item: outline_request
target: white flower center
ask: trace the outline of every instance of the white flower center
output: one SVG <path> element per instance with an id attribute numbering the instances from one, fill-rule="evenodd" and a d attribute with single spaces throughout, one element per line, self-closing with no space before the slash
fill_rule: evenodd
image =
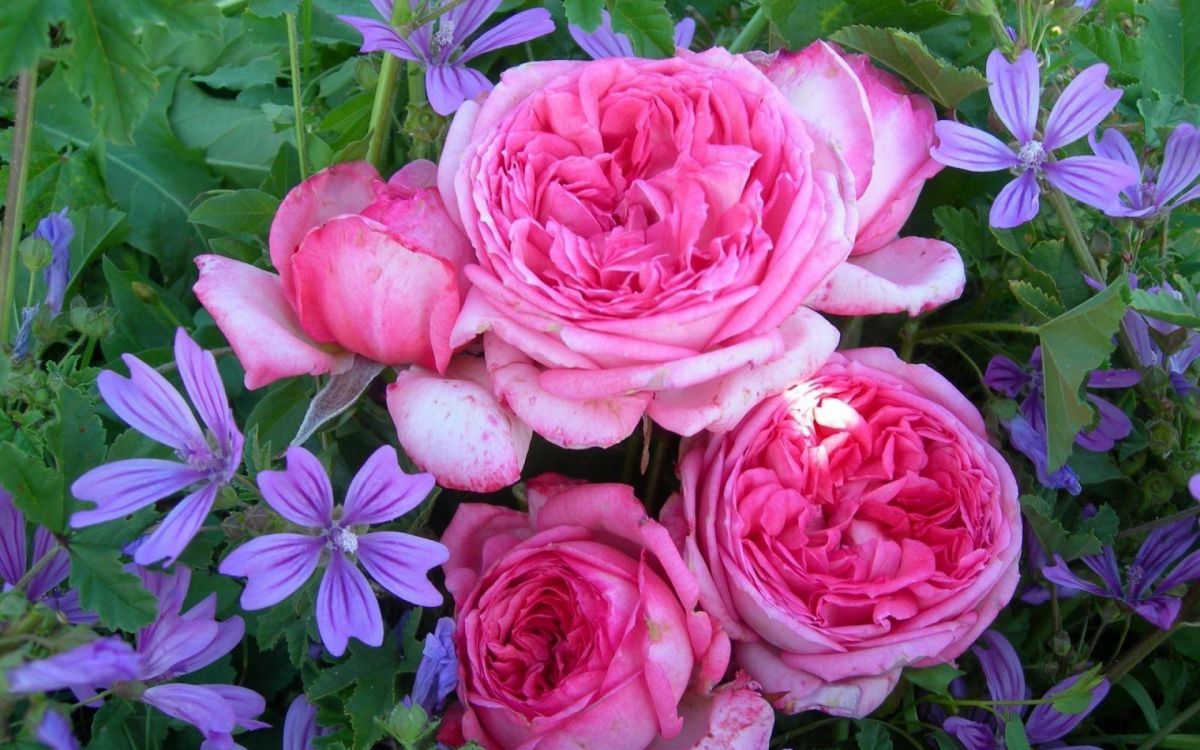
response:
<path id="1" fill-rule="evenodd" d="M 434 43 L 439 49 L 445 49 L 449 47 L 453 44 L 453 36 L 456 24 L 453 20 L 445 19 L 441 19 L 438 25 L 438 29 L 434 36 Z"/>
<path id="2" fill-rule="evenodd" d="M 1018 157 L 1021 169 L 1026 170 L 1032 169 L 1038 170 L 1048 157 L 1042 142 L 1035 140 L 1030 140 L 1022 145 L 1018 152 Z"/>
<path id="3" fill-rule="evenodd" d="M 328 542 L 327 546 L 332 550 L 339 550 L 348 555 L 355 554 L 358 547 L 358 537 L 350 530 L 334 525 L 327 531 Z"/>

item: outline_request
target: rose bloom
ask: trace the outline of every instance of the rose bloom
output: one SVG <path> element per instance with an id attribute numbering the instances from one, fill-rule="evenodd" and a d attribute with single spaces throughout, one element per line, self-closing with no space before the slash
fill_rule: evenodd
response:
<path id="1" fill-rule="evenodd" d="M 801 304 L 848 255 L 857 229 L 853 177 L 832 146 L 802 120 L 776 87 L 750 63 L 721 49 L 662 60 L 621 58 L 529 63 L 505 72 L 499 85 L 480 102 L 465 102 L 451 125 L 437 178 L 449 211 L 458 216 L 479 261 L 465 270 L 472 284 L 450 342 L 457 347 L 484 331 L 487 363 L 498 393 L 521 419 L 553 443 L 569 448 L 612 445 L 628 435 L 644 414 L 681 435 L 731 426 L 763 396 L 780 391 L 819 366 L 836 345 L 836 330 Z"/>
<path id="2" fill-rule="evenodd" d="M 523 749 L 660 750 L 766 750 L 773 725 L 773 711 L 762 698 L 739 682 L 713 689 L 728 668 L 729 640 L 709 614 L 697 610 L 698 587 L 664 528 L 649 518 L 629 486 L 614 484 L 585 485 L 554 475 L 544 475 L 528 483 L 529 514 L 485 504 L 461 504 L 443 537 L 451 555 L 444 567 L 447 587 L 454 597 L 463 736 L 493 750 Z"/>
<path id="3" fill-rule="evenodd" d="M 988 444 L 981 414 L 950 384 L 930 367 L 906 364 L 888 349 L 862 349 L 837 353 L 813 377 L 760 404 L 728 434 L 699 436 L 683 446 L 678 469 L 682 487 L 663 510 L 663 517 L 700 582 L 701 607 L 721 621 L 734 641 L 734 663 L 748 672 L 780 709 L 790 713 L 813 709 L 860 718 L 876 708 L 895 685 L 904 667 L 929 667 L 956 659 L 988 626 L 1015 591 L 1021 542 L 1021 521 L 1015 479 L 1001 456 Z"/>
<path id="4" fill-rule="evenodd" d="M 449 337 L 466 285 L 460 270 L 472 254 L 469 245 L 446 212 L 434 184 L 436 167 L 430 162 L 413 162 L 384 183 L 372 166 L 364 162 L 336 164 L 301 183 L 284 198 L 274 218 L 269 235 L 270 258 L 279 275 L 222 256 L 202 255 L 196 259 L 201 275 L 193 291 L 225 335 L 246 371 L 246 387 L 256 388 L 281 378 L 304 374 L 341 373 L 350 367 L 355 355 L 387 365 L 418 364 L 444 371 L 451 356 Z"/>
<path id="5" fill-rule="evenodd" d="M 806 302 L 815 309 L 836 314 L 859 315 L 908 311 L 913 316 L 960 297 L 965 284 L 965 271 L 957 250 L 943 241 L 917 237 L 897 238 L 924 184 L 943 167 L 930 156 L 937 113 L 926 97 L 909 92 L 900 80 L 874 66 L 866 55 L 844 54 L 836 46 L 819 41 L 798 52 L 752 53 L 748 56 L 778 88 L 808 124 L 835 145 L 854 175 L 859 223 L 851 257 Z"/>

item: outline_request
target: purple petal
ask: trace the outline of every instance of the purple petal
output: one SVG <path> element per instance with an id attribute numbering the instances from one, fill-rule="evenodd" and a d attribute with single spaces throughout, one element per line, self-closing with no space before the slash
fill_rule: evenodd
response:
<path id="1" fill-rule="evenodd" d="M 307 701 L 305 696 L 301 694 L 294 699 L 290 705 L 284 720 L 282 750 L 313 750 L 315 740 L 317 736 L 316 709 Z"/>
<path id="2" fill-rule="evenodd" d="M 373 6 L 384 21 L 390 21 L 392 15 L 394 10 L 394 4 L 393 0 L 370 0 Z"/>
<path id="3" fill-rule="evenodd" d="M 49 214 L 38 222 L 35 234 L 49 243 L 52 249 L 52 258 L 49 266 L 43 270 L 43 278 L 46 285 L 45 305 L 56 315 L 61 312 L 70 275 L 70 244 L 74 234 L 74 227 L 67 215 L 68 209 L 64 208 L 59 212 Z"/>
<path id="4" fill-rule="evenodd" d="M 1119 569 L 1113 548 L 1105 546 L 1100 553 L 1081 557 L 1082 561 L 1099 577 L 1112 597 L 1121 598 L 1123 589 Z"/>
<path id="5" fill-rule="evenodd" d="M 1009 63 L 1000 49 L 991 51 L 987 61 L 986 68 L 989 84 L 989 95 L 996 113 L 1008 129 L 1021 144 L 1032 140 L 1035 128 L 1041 91 L 1037 56 L 1030 50 L 1021 51 L 1015 62 Z"/>
<path id="6" fill-rule="evenodd" d="M 0 579 L 11 585 L 15 585 L 23 576 L 27 569 L 27 546 L 25 520 L 23 515 L 13 501 L 13 496 L 0 486 Z"/>
<path id="7" fill-rule="evenodd" d="M 1194 500 L 1200 501 L 1200 473 L 1196 473 L 1189 479 L 1188 486 L 1189 492 L 1192 496 Z"/>
<path id="8" fill-rule="evenodd" d="M 236 717 L 233 710 L 220 695 L 205 686 L 175 683 L 149 687 L 143 694 L 141 700 L 172 717 L 193 725 L 211 740 L 214 736 L 230 735 L 236 726 Z"/>
<path id="9" fill-rule="evenodd" d="M 988 387 L 1010 398 L 1015 398 L 1031 383 L 1031 378 L 1028 372 L 1020 365 L 1013 360 L 1003 355 L 996 355 L 989 361 L 983 381 Z"/>
<path id="10" fill-rule="evenodd" d="M 988 630 L 972 650 L 979 659 L 992 700 L 997 701 L 1019 701 L 1026 699 L 1026 685 L 1021 661 L 1009 641 L 996 631 Z M 1016 710 L 1015 706 L 1001 708 L 1001 712 Z"/>
<path id="11" fill-rule="evenodd" d="M 471 43 L 456 62 L 459 66 L 469 60 L 493 50 L 515 45 L 553 32 L 555 27 L 549 11 L 543 8 L 536 8 L 517 13 L 481 35 Z"/>
<path id="12" fill-rule="evenodd" d="M 190 659 L 200 652 L 218 636 L 219 624 L 212 620 L 190 620 L 175 616 L 160 619 L 150 631 L 150 636 L 138 645 L 142 658 L 142 667 L 140 679 L 148 680 L 164 676 L 171 677 L 185 673 L 176 666 Z"/>
<path id="13" fill-rule="evenodd" d="M 944 722 L 943 729 L 961 742 L 967 750 L 996 750 L 1000 747 L 995 738 L 993 730 L 984 724 L 960 717 L 951 717 Z"/>
<path id="14" fill-rule="evenodd" d="M 191 571 L 187 566 L 175 565 L 170 572 L 154 570 L 135 565 L 130 566 L 158 601 L 160 619 L 169 615 L 178 615 L 190 585 Z"/>
<path id="15" fill-rule="evenodd" d="M 164 565 L 170 566 L 186 548 L 198 532 L 212 508 L 219 487 L 218 483 L 209 483 L 188 495 L 170 511 L 159 526 L 145 539 L 135 552 L 134 559 L 140 565 L 147 566 L 162 560 Z"/>
<path id="16" fill-rule="evenodd" d="M 1065 714 L 1057 710 L 1050 703 L 1037 705 L 1030 714 L 1026 722 L 1026 734 L 1031 744 L 1047 743 L 1064 737 L 1090 715 L 1108 693 L 1110 685 L 1107 680 L 1102 680 L 1091 691 L 1089 704 L 1083 711 L 1075 714 Z M 1046 692 L 1044 697 L 1048 698 L 1065 692 L 1083 676 L 1076 675 L 1059 683 Z"/>
<path id="17" fill-rule="evenodd" d="M 1122 188 L 1138 178 L 1136 172 L 1126 164 L 1092 156 L 1075 156 L 1055 162 L 1048 162 L 1043 165 L 1047 178 L 1053 185 L 1072 197 L 1086 204 L 1105 210 L 1119 205 L 1118 196 Z"/>
<path id="18" fill-rule="evenodd" d="M 37 600 L 67 578 L 70 571 L 69 555 L 58 543 L 53 534 L 43 527 L 39 527 L 35 530 L 33 553 L 30 564 L 35 564 L 47 555 L 53 555 L 51 561 L 30 579 L 25 592 L 30 600 Z"/>
<path id="19" fill-rule="evenodd" d="M 1171 207 L 1174 208 L 1194 200 L 1200 197 L 1200 184 L 1198 184 L 1189 190 L 1183 195 L 1172 202 Z"/>
<path id="20" fill-rule="evenodd" d="M 611 25 L 611 17 L 608 11 L 602 11 L 602 23 L 592 32 L 586 32 L 574 24 L 568 24 L 568 31 L 577 44 L 593 59 L 600 59 L 618 57 L 634 57 L 632 44 L 626 35 L 613 32 Z"/>
<path id="21" fill-rule="evenodd" d="M 1114 389 L 1127 388 L 1138 384 L 1141 380 L 1141 373 L 1134 369 L 1114 369 L 1110 370 L 1097 370 L 1090 372 L 1087 387 L 1102 389 Z"/>
<path id="22" fill-rule="evenodd" d="M 1169 201 L 1186 188 L 1200 175 L 1200 130 L 1188 123 L 1182 123 L 1173 130 L 1166 144 L 1162 163 L 1157 182 L 1157 199 L 1160 203 Z"/>
<path id="23" fill-rule="evenodd" d="M 935 131 L 939 143 L 931 149 L 930 154 L 936 160 L 945 165 L 976 172 L 987 172 L 1007 169 L 1018 164 L 1018 159 L 1011 149 L 994 136 L 981 130 L 951 120 L 940 120 L 935 125 Z"/>
<path id="24" fill-rule="evenodd" d="M 492 85 L 485 76 L 471 68 L 461 65 L 430 65 L 426 71 L 426 85 L 429 103 L 436 113 L 447 116 L 455 112 L 463 102 L 491 89 Z"/>
<path id="25" fill-rule="evenodd" d="M 217 694 L 234 713 L 236 725 L 248 729 L 266 728 L 271 725 L 256 720 L 257 716 L 261 715 L 265 709 L 265 700 L 261 695 L 253 690 L 239 686 L 223 684 L 206 684 L 201 686 Z"/>
<path id="26" fill-rule="evenodd" d="M 357 558 L 370 576 L 398 598 L 418 606 L 435 607 L 442 603 L 442 594 L 428 581 L 427 574 L 429 570 L 442 564 L 448 559 L 448 549 L 439 542 L 399 532 L 373 532 L 358 537 Z"/>
<path id="27" fill-rule="evenodd" d="M 48 594 L 42 597 L 42 601 L 59 613 L 71 624 L 82 625 L 90 625 L 98 622 L 98 616 L 94 613 L 83 609 L 80 603 L 78 590 L 70 589 L 59 595 Z"/>
<path id="28" fill-rule="evenodd" d="M 1088 399 L 1096 408 L 1099 415 L 1099 420 L 1095 428 L 1089 431 L 1082 431 L 1076 437 L 1075 442 L 1086 449 L 1098 452 L 1106 452 L 1112 449 L 1116 442 L 1128 436 L 1132 430 L 1132 423 L 1128 416 L 1118 407 L 1108 401 L 1089 394 Z"/>
<path id="29" fill-rule="evenodd" d="M 1127 138 L 1118 129 L 1106 129 L 1099 140 L 1094 137 L 1094 133 L 1088 133 L 1089 143 L 1095 155 L 1114 161 L 1121 162 L 1140 172 L 1140 165 L 1132 148 Z"/>
<path id="30" fill-rule="evenodd" d="M 112 371 L 104 371 L 98 377 L 97 384 L 104 401 L 122 420 L 148 437 L 178 450 L 197 450 L 207 447 L 207 442 L 190 408 L 173 386 L 159 373 L 134 356 L 126 354 L 122 357 L 130 370 L 130 378 L 125 378 Z"/>
<path id="31" fill-rule="evenodd" d="M 383 446 L 371 455 L 356 474 L 348 489 L 341 522 L 343 526 L 359 524 L 371 525 L 390 521 L 401 516 L 421 503 L 428 495 L 434 485 L 434 475 L 425 473 L 410 475 L 403 472 L 399 465 L 395 449 L 390 446 Z"/>
<path id="32" fill-rule="evenodd" d="M 109 686 L 115 681 L 135 679 L 139 671 L 139 657 L 125 641 L 115 636 L 96 640 L 45 659 L 27 663 L 9 670 L 7 674 L 9 692 L 16 694 L 29 694 L 50 692 L 81 684 L 81 677 L 87 684 Z"/>
<path id="33" fill-rule="evenodd" d="M 452 24 L 451 42 L 447 47 L 452 49 L 458 47 L 486 21 L 496 10 L 500 5 L 502 0 L 467 0 L 448 11 L 445 16 L 446 20 Z"/>
<path id="34" fill-rule="evenodd" d="M 333 492 L 327 473 L 321 463 L 312 453 L 301 447 L 293 446 L 286 451 L 286 471 L 264 471 L 259 473 L 257 481 L 265 500 L 275 511 L 288 520 L 299 525 L 311 528 L 325 528 L 332 522 Z"/>
<path id="35" fill-rule="evenodd" d="M 1081 492 L 1081 485 L 1078 477 L 1069 466 L 1064 465 L 1051 474 L 1047 472 L 1048 461 L 1046 439 L 1045 433 L 1037 430 L 1023 417 L 1017 417 L 1009 421 L 1008 427 L 1013 447 L 1025 455 L 1034 466 L 1038 482 L 1049 489 L 1066 489 L 1070 494 L 1077 495 Z"/>
<path id="36" fill-rule="evenodd" d="M 217 632 L 204 648 L 175 665 L 175 669 L 179 675 L 187 674 L 197 671 L 207 666 L 230 652 L 243 638 L 245 631 L 244 621 L 238 616 L 234 616 L 222 622 L 217 623 Z"/>
<path id="37" fill-rule="evenodd" d="M 327 650 L 335 657 L 340 657 L 345 651 L 349 638 L 354 637 L 370 646 L 382 645 L 384 630 L 379 606 L 367 580 L 354 564 L 349 562 L 341 552 L 335 552 L 330 555 L 329 563 L 319 588 L 316 603 L 318 631 Z"/>
<path id="38" fill-rule="evenodd" d="M 247 610 L 261 609 L 281 602 L 302 586 L 309 578 L 318 565 L 324 542 L 323 537 L 294 534 L 272 534 L 254 539 L 237 548 L 220 563 L 219 572 L 227 576 L 247 577 L 247 583 L 241 597 L 241 606 Z"/>
<path id="39" fill-rule="evenodd" d="M 71 491 L 78 499 L 96 502 L 96 509 L 80 511 L 72 515 L 70 522 L 72 527 L 79 528 L 119 518 L 177 492 L 205 478 L 204 474 L 180 463 L 157 459 L 128 459 L 100 466 L 87 472 L 72 484 Z"/>
<path id="40" fill-rule="evenodd" d="M 217 439 L 224 452 L 231 457 L 233 463 L 228 472 L 233 473 L 240 462 L 242 443 L 242 435 L 238 429 L 213 354 L 201 348 L 181 328 L 177 331 L 175 343 L 175 357 L 185 389 L 203 422 Z"/>
<path id="41" fill-rule="evenodd" d="M 1176 566 L 1162 581 L 1157 588 L 1161 591 L 1166 592 L 1181 584 L 1193 582 L 1200 579 L 1200 549 L 1192 553 Z"/>
<path id="42" fill-rule="evenodd" d="M 47 709 L 34 735 L 36 740 L 54 750 L 79 750 L 80 745 L 72 732 L 71 722 L 61 714 L 56 711 Z"/>
<path id="43" fill-rule="evenodd" d="M 1050 566 L 1046 566 L 1041 569 L 1046 579 L 1059 586 L 1070 590 L 1083 592 L 1097 596 L 1112 598 L 1112 593 L 1092 583 L 1085 581 L 1072 572 L 1068 565 L 1059 555 L 1054 554 L 1055 564 Z"/>
<path id="44" fill-rule="evenodd" d="M 1123 95 L 1120 89 L 1110 88 L 1104 84 L 1108 69 L 1106 64 L 1100 63 L 1083 70 L 1068 84 L 1053 107 L 1047 120 L 1043 145 L 1048 152 L 1074 142 L 1094 129 L 1112 110 Z M 1134 177 L 1117 188 L 1125 187 L 1137 178 L 1135 169 Z"/>
<path id="45" fill-rule="evenodd" d="M 674 32 L 674 41 L 676 49 L 689 49 L 695 35 L 696 24 L 695 20 L 691 18 L 685 18 L 676 24 Z"/>
<path id="46" fill-rule="evenodd" d="M 1163 595 L 1131 603 L 1132 608 L 1136 613 L 1161 630 L 1170 630 L 1178 616 L 1182 603 L 1178 598 Z"/>
<path id="47" fill-rule="evenodd" d="M 1187 553 L 1200 535 L 1196 530 L 1196 523 L 1194 519 L 1187 519 L 1155 528 L 1147 535 L 1140 548 L 1130 569 L 1130 583 L 1127 594 L 1130 599 L 1138 599 L 1162 575 L 1171 564 Z M 1136 577 L 1132 574 L 1137 571 Z"/>
<path id="48" fill-rule="evenodd" d="M 387 23 L 373 19 L 344 15 L 337 18 L 352 26 L 362 34 L 363 41 L 359 51 L 364 52 L 385 51 L 405 60 L 416 62 L 422 62 L 428 59 L 428 54 L 422 55 L 416 50 Z"/>
<path id="49" fill-rule="evenodd" d="M 990 225 L 997 228 L 1010 228 L 1018 226 L 1034 218 L 1038 213 L 1040 202 L 1040 190 L 1033 171 L 1028 170 L 1009 182 L 998 194 L 990 210 L 989 217 Z"/>
<path id="50" fill-rule="evenodd" d="M 443 617 L 438 620 L 434 632 L 427 634 L 424 643 L 422 659 L 415 675 L 412 696 L 413 701 L 424 708 L 427 714 L 432 715 L 439 711 L 446 699 L 457 687 L 457 660 L 453 636 L 455 629 L 454 619 Z"/>

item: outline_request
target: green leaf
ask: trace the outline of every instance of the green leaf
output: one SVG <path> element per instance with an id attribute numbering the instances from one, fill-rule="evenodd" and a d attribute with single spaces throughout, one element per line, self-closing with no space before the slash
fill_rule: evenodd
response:
<path id="1" fill-rule="evenodd" d="M 109 292 L 113 305 L 117 309 L 116 332 L 121 335 L 101 342 L 104 350 L 112 360 L 125 351 L 139 351 L 170 346 L 177 328 L 189 317 L 186 308 L 175 298 L 143 275 L 130 271 L 120 271 L 109 258 L 105 257 L 102 262 L 103 274 L 109 286 Z"/>
<path id="2" fill-rule="evenodd" d="M 864 53 L 893 70 L 947 109 L 953 109 L 966 96 L 987 86 L 987 79 L 974 68 L 958 68 L 935 56 L 915 34 L 904 30 L 856 25 L 843 28 L 832 35 L 833 41 Z"/>
<path id="3" fill-rule="evenodd" d="M 914 2 L 879 2 L 875 0 L 763 0 L 762 8 L 767 17 L 787 43 L 790 49 L 802 49 L 815 40 L 825 38 L 846 26 L 861 25 L 880 27 L 896 27 L 916 31 L 927 29 L 953 18 L 935 0 L 918 0 Z"/>
<path id="4" fill-rule="evenodd" d="M 27 520 L 41 525 L 56 533 L 62 533 L 66 527 L 63 477 L 45 465 L 41 458 L 30 455 L 8 441 L 0 445 L 0 484 L 13 495 L 15 504 L 24 514 Z"/>
<path id="5" fill-rule="evenodd" d="M 143 585 L 138 577 L 124 570 L 120 550 L 107 544 L 91 544 L 75 539 L 69 547 L 71 562 L 70 585 L 79 590 L 81 604 L 85 610 L 95 612 L 106 627 L 132 632 L 152 622 L 157 614 L 157 600 Z"/>
<path id="6" fill-rule="evenodd" d="M 1146 19 L 1146 25 L 1140 34 L 1144 56 L 1142 68 L 1142 80 L 1147 87 L 1165 94 L 1175 94 L 1192 103 L 1200 103 L 1200 4 L 1192 0 L 1152 0 L 1137 5 L 1137 12 Z"/>
<path id="7" fill-rule="evenodd" d="M 1108 64 L 1113 74 L 1131 78 L 1138 77 L 1142 60 L 1142 53 L 1139 37 L 1127 33 L 1119 27 L 1098 24 L 1074 25 L 1071 30 L 1073 40 L 1089 51 L 1097 60 Z"/>
<path id="8" fill-rule="evenodd" d="M 81 272 L 106 250 L 122 242 L 128 234 L 129 226 L 124 213 L 116 209 L 105 206 L 89 206 L 83 210 L 74 210 L 69 213 L 75 229 L 75 240 L 71 245 L 71 274 L 65 296 L 69 300 L 81 281 Z"/>
<path id="9" fill-rule="evenodd" d="M 903 675 L 908 681 L 928 691 L 937 695 L 949 696 L 949 685 L 952 681 L 965 673 L 948 664 L 941 664 L 936 666 L 927 668 L 909 668 L 904 670 Z"/>
<path id="10" fill-rule="evenodd" d="M 376 719 L 381 718 L 396 704 L 395 679 L 401 667 L 397 654 L 398 650 L 394 635 L 389 633 L 380 648 L 373 648 L 354 642 L 349 646 L 349 656 L 339 664 L 321 671 L 307 687 L 306 692 L 311 700 L 319 700 L 350 689 L 350 694 L 344 703 L 345 712 L 350 718 L 356 748 L 369 748 L 384 734 Z"/>
<path id="11" fill-rule="evenodd" d="M 1048 293 L 1052 293 L 1070 308 L 1082 303 L 1090 298 L 1092 294 L 1072 254 L 1065 249 L 1062 240 L 1047 240 L 1038 242 L 1028 249 L 1026 254 L 1020 256 L 1031 281 Z M 1049 285 L 1045 284 L 1048 279 Z"/>
<path id="12" fill-rule="evenodd" d="M 1005 728 L 1004 736 L 1006 750 L 1032 750 L 1024 725 L 1019 716 L 1014 713 L 1010 713 L 1004 718 Z"/>
<path id="13" fill-rule="evenodd" d="M 145 112 L 159 82 L 147 66 L 147 58 L 138 41 L 136 28 L 129 24 L 120 0 L 69 0 L 70 10 L 68 28 L 74 43 L 67 57 L 67 81 L 75 95 L 91 100 L 91 121 L 107 139 L 114 143 L 132 143 L 135 126 Z"/>
<path id="14" fill-rule="evenodd" d="M 192 211 L 188 218 L 190 222 L 209 226 L 229 234 L 242 233 L 265 236 L 280 202 L 279 199 L 257 189 L 246 189 L 220 193 L 206 199 Z"/>
<path id="15" fill-rule="evenodd" d="M 103 460 L 106 450 L 106 434 L 102 423 L 96 412 L 96 403 L 76 388 L 64 385 L 60 390 L 57 408 L 58 420 L 47 429 L 47 446 L 53 452 L 63 477 L 63 488 L 69 488 L 72 482 L 85 472 L 99 465 Z"/>
<path id="16" fill-rule="evenodd" d="M 245 64 L 221 66 L 210 74 L 196 77 L 192 79 L 215 88 L 239 90 L 262 84 L 274 85 L 276 80 L 282 74 L 279 60 L 275 55 L 256 58 Z"/>
<path id="17" fill-rule="evenodd" d="M 999 247 L 987 230 L 979 214 L 974 209 L 939 206 L 933 210 L 933 217 L 941 230 L 941 237 L 958 249 L 967 265 L 981 271 L 998 253 Z"/>
<path id="18" fill-rule="evenodd" d="M 297 0 L 250 0 L 248 7 L 248 11 L 257 16 L 265 18 L 272 18 L 277 17 L 289 12 L 296 13 L 298 4 Z"/>
<path id="19" fill-rule="evenodd" d="M 87 750 L 144 750 L 149 747 L 164 747 L 171 720 L 168 716 L 146 704 L 110 698 L 97 712 L 92 721 L 90 742 L 86 746 Z"/>
<path id="20" fill-rule="evenodd" d="M 1014 296 L 1021 305 L 1034 316 L 1035 320 L 1040 323 L 1047 321 L 1061 314 L 1065 311 L 1061 303 L 1040 288 L 1023 280 L 1009 280 L 1009 286 Z"/>
<path id="21" fill-rule="evenodd" d="M 860 720 L 855 740 L 859 750 L 892 750 L 893 744 L 888 731 L 882 721 L 870 720 Z"/>
<path id="22" fill-rule="evenodd" d="M 1155 702 L 1141 682 L 1132 675 L 1127 674 L 1116 684 L 1125 690 L 1139 707 L 1151 732 L 1157 732 L 1161 726 L 1158 717 L 1158 709 Z"/>
<path id="23" fill-rule="evenodd" d="M 1200 328 L 1200 311 L 1185 301 L 1168 293 L 1162 292 L 1152 294 L 1142 289 L 1136 289 L 1131 292 L 1130 307 L 1148 317 L 1172 323 L 1190 328 Z"/>
<path id="24" fill-rule="evenodd" d="M 1093 422 L 1093 407 L 1080 395 L 1089 372 L 1100 367 L 1114 347 L 1113 339 L 1127 306 L 1128 289 L 1126 279 L 1122 277 L 1091 299 L 1041 326 L 1039 332 L 1042 350 L 1044 392 L 1048 449 L 1048 471 L 1053 472 L 1063 465 L 1069 457 L 1077 434 Z"/>
<path id="25" fill-rule="evenodd" d="M 230 179 L 239 187 L 257 186 L 268 175 L 272 161 L 282 144 L 292 137 L 291 131 L 277 132 L 262 108 L 211 96 L 191 82 L 181 81 L 178 86 L 170 111 L 170 124 L 183 146 L 204 151 L 204 160 L 214 172 Z"/>
<path id="26" fill-rule="evenodd" d="M 264 446 L 269 443 L 273 452 L 280 453 L 287 447 L 303 421 L 309 402 L 313 395 L 312 391 L 313 381 L 307 378 L 293 378 L 273 386 L 262 400 L 256 405 L 247 418 L 245 425 L 247 431 L 254 427 L 258 428 L 259 439 Z"/>
<path id="27" fill-rule="evenodd" d="M 568 22 L 578 26 L 586 32 L 592 32 L 602 23 L 601 11 L 603 7 L 603 0 L 564 0 L 564 7 Z"/>
<path id="28" fill-rule="evenodd" d="M 613 30 L 627 35 L 632 43 L 636 53 L 645 57 L 668 57 L 674 54 L 674 25 L 664 0 L 605 0 L 611 16 Z"/>
<path id="29" fill-rule="evenodd" d="M 0 80 L 15 76 L 20 70 L 33 67 L 40 56 L 50 49 L 49 31 L 51 26 L 63 20 L 66 15 L 66 0 L 7 0 L 0 8 Z"/>
<path id="30" fill-rule="evenodd" d="M 1020 498 L 1023 511 L 1044 547 L 1062 555 L 1065 560 L 1072 560 L 1087 555 L 1098 553 L 1102 547 L 1112 543 L 1119 527 L 1119 520 L 1110 506 L 1102 504 L 1094 516 L 1082 520 L 1076 503 L 1070 499 L 1062 501 L 1057 507 L 1040 496 L 1025 495 Z"/>

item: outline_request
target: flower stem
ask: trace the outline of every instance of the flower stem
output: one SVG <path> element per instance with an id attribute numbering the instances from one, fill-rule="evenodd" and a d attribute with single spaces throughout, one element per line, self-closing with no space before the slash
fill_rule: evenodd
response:
<path id="1" fill-rule="evenodd" d="M 1038 327 L 1029 325 L 1012 323 L 984 323 L 968 323 L 950 324 L 921 329 L 912 334 L 911 339 L 916 341 L 946 334 L 961 333 L 996 332 L 1017 333 L 1036 335 L 1040 332 Z"/>
<path id="2" fill-rule="evenodd" d="M 73 704 L 68 707 L 68 712 L 72 712 L 86 705 L 105 698 L 112 695 L 113 691 L 110 688 L 88 698 Z"/>
<path id="3" fill-rule="evenodd" d="M 755 12 L 745 27 L 738 35 L 727 50 L 732 53 L 744 53 L 753 47 L 766 29 L 768 22 L 764 9 L 760 6 Z"/>
<path id="4" fill-rule="evenodd" d="M 1198 515 L 1200 515 L 1200 505 L 1194 505 L 1183 511 L 1177 512 L 1159 519 L 1142 524 L 1123 530 L 1116 535 L 1117 539 L 1138 535 L 1166 525 Z"/>
<path id="5" fill-rule="evenodd" d="M 285 13 L 288 36 L 289 54 L 296 146 L 299 153 L 299 161 L 301 180 L 307 179 L 309 173 L 305 131 L 301 101 L 301 81 L 299 59 L 299 50 L 296 17 L 294 13 Z"/>
<path id="6" fill-rule="evenodd" d="M 1198 713 L 1200 713 L 1200 698 L 1180 712 L 1157 732 L 1138 746 L 1136 750 L 1150 750 L 1158 746 L 1162 741 L 1166 739 L 1180 727 Z"/>
<path id="7" fill-rule="evenodd" d="M 1051 188 L 1047 193 L 1048 199 L 1056 211 L 1067 232 L 1067 237 L 1081 270 L 1103 285 L 1106 281 L 1089 249 L 1074 215 L 1069 206 L 1063 193 L 1056 188 Z"/>
<path id="8" fill-rule="evenodd" d="M 38 574 L 49 565 L 61 550 L 58 546 L 54 546 L 39 558 L 34 563 L 25 573 L 15 585 L 14 590 L 23 592 L 33 579 Z"/>
<path id="9" fill-rule="evenodd" d="M 30 69 L 19 73 L 15 109 L 9 174 L 5 202 L 5 219 L 0 232 L 0 343 L 7 342 L 14 300 L 17 246 L 21 238 L 22 219 L 24 208 L 26 173 L 28 165 L 33 112 L 36 89 L 36 69 Z"/>
<path id="10" fill-rule="evenodd" d="M 370 134 L 366 159 L 378 169 L 382 169 L 382 157 L 391 129 L 391 118 L 399 69 L 402 61 L 397 57 L 385 51 L 373 101 L 369 130 Z M 410 12 L 409 3 L 401 1 L 394 4 L 392 16 L 390 20 L 392 26 L 398 26 L 406 20 Z M 412 100 L 411 81 L 411 68 L 418 67 L 414 64 L 410 64 L 410 101 Z"/>
<path id="11" fill-rule="evenodd" d="M 1157 629 L 1133 646 L 1130 651 L 1112 664 L 1106 671 L 1104 675 L 1113 685 L 1131 671 L 1145 658 L 1183 626 L 1196 602 L 1200 599 L 1200 582 L 1191 585 L 1184 597 L 1180 612 L 1172 626 L 1167 630 Z"/>

